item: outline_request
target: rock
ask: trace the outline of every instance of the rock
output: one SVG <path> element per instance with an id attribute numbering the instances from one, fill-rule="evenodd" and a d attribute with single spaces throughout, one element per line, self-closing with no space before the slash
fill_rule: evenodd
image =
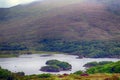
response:
<path id="1" fill-rule="evenodd" d="M 81 55 L 78 55 L 77 59 L 81 59 L 85 57 Z"/>

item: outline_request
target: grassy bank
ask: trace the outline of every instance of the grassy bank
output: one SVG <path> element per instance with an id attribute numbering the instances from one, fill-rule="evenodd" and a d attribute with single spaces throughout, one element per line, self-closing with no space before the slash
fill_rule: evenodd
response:
<path id="1" fill-rule="evenodd" d="M 25 54 L 29 54 L 27 55 L 32 54 L 64 54 L 66 53 L 58 52 L 54 52 L 40 51 L 31 50 L 23 51 L 25 50 L 21 51 L 0 51 L 0 58 L 5 58 L 18 57 L 20 55 Z"/>
<path id="2" fill-rule="evenodd" d="M 10 54 L 0 54 L 0 58 L 7 58 L 18 57 L 18 55 Z"/>
<path id="3" fill-rule="evenodd" d="M 45 74 L 38 74 L 40 75 L 36 75 L 24 76 L 15 75 L 17 80 L 120 80 L 120 74 L 89 74 L 88 76 L 84 76 L 73 74 L 68 75 L 68 74 L 59 75 Z"/>

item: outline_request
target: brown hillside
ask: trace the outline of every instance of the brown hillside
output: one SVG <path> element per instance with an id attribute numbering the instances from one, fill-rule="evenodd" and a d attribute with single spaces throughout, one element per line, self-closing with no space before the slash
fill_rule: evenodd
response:
<path id="1" fill-rule="evenodd" d="M 112 40 L 120 39 L 120 16 L 109 11 L 108 8 L 109 4 L 107 7 L 104 3 L 94 1 L 94 0 L 92 2 L 81 0 L 75 0 L 77 1 L 69 0 L 46 0 L 42 2 L 37 2 L 26 5 L 21 5 L 13 7 L 12 6 L 9 10 L 8 8 L 9 13 L 5 15 L 5 20 L 1 21 L 0 26 L 0 40 L 1 42 L 6 41 L 23 41 L 21 42 L 30 41 L 34 41 L 47 38 L 57 39 L 70 40 L 109 40 L 114 39 Z"/>

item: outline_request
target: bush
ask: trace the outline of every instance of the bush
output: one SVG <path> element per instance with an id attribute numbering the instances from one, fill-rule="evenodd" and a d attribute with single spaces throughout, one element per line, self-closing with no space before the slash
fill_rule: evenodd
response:
<path id="1" fill-rule="evenodd" d="M 94 74 L 92 73 L 120 73 L 120 61 L 117 62 L 109 63 L 110 64 L 101 65 L 94 67 L 88 69 L 87 72 L 88 73 L 92 74 L 90 73 Z"/>
<path id="2" fill-rule="evenodd" d="M 56 60 L 50 60 L 45 63 L 48 65 L 53 65 L 57 66 L 62 70 L 70 70 L 72 67 L 69 63 Z"/>
<path id="3" fill-rule="evenodd" d="M 16 74 L 20 76 L 25 76 L 25 73 L 23 72 L 17 72 Z"/>
<path id="4" fill-rule="evenodd" d="M 84 57 L 99 58 L 103 58 L 107 57 L 114 58 L 112 57 L 116 58 L 120 58 L 120 41 L 104 41 L 98 40 L 88 41 L 90 40 L 86 41 L 88 40 L 80 41 L 67 41 L 55 39 L 44 39 L 39 41 L 38 42 L 38 47 L 37 45 L 36 50 L 48 51 L 59 52 L 63 52 L 71 54 L 80 55 L 84 56 Z M 39 45 L 43 45 L 44 46 L 39 46 Z"/>
<path id="5" fill-rule="evenodd" d="M 66 62 L 62 62 L 57 60 L 49 60 L 45 63 L 49 66 L 45 66 L 40 69 L 41 71 L 50 72 L 57 72 L 65 70 L 69 70 L 73 67 L 68 63 Z"/>
<path id="6" fill-rule="evenodd" d="M 61 63 L 61 61 L 55 60 L 49 60 L 45 63 L 48 65 L 56 65 Z"/>
<path id="7" fill-rule="evenodd" d="M 40 78 L 49 78 L 53 75 L 49 74 L 41 74 L 37 76 Z"/>
<path id="8" fill-rule="evenodd" d="M 100 66 L 98 65 L 103 65 L 111 63 L 114 63 L 111 61 L 103 61 L 99 62 L 89 62 L 84 65 L 84 67 L 90 68 L 91 67 Z"/>
<path id="9" fill-rule="evenodd" d="M 66 62 L 62 62 L 58 64 L 55 66 L 59 66 L 61 69 L 62 70 L 69 70 L 73 67 L 68 63 Z"/>
<path id="10" fill-rule="evenodd" d="M 60 68 L 58 66 L 52 65 L 50 66 L 44 66 L 39 70 L 46 72 L 60 72 Z"/>
<path id="11" fill-rule="evenodd" d="M 13 78 L 13 76 L 11 72 L 5 69 L 2 69 L 0 66 L 0 80 L 3 80 L 1 79 L 5 80 L 4 79 L 7 80 L 9 79 L 10 80 L 14 79 Z"/>
<path id="12" fill-rule="evenodd" d="M 91 67 L 96 66 L 99 64 L 96 62 L 90 62 L 86 64 L 83 66 L 89 68 Z"/>
<path id="13" fill-rule="evenodd" d="M 74 74 L 79 75 L 83 74 L 83 72 L 81 71 L 77 71 L 75 72 L 74 73 Z"/>

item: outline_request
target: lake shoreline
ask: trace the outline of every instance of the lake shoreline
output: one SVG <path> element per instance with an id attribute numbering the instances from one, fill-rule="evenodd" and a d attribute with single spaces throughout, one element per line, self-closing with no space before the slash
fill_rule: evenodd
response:
<path id="1" fill-rule="evenodd" d="M 0 51 L 0 58 L 8 58 L 17 57 L 23 54 L 29 55 L 32 54 L 46 54 L 44 55 L 49 54 L 47 55 L 56 54 L 60 54 L 73 55 L 78 56 L 75 58 L 79 59 L 86 58 L 113 58 L 120 59 L 120 57 L 119 56 L 115 56 L 101 57 L 90 57 L 81 55 L 68 53 L 61 52 L 57 52 L 43 51 L 39 51 L 29 50 L 31 51 L 27 50 L 29 51 Z"/>
<path id="2" fill-rule="evenodd" d="M 45 66 L 46 61 L 49 60 L 56 59 L 62 61 L 67 62 L 72 65 L 72 70 L 70 71 L 63 71 L 56 73 L 50 73 L 53 74 L 62 74 L 66 73 L 68 74 L 73 73 L 77 71 L 82 70 L 84 71 L 85 70 L 85 66 L 84 68 L 83 65 L 89 62 L 98 61 L 96 62 L 103 61 L 111 61 L 115 62 L 120 60 L 120 59 L 112 58 L 85 58 L 77 59 L 77 56 L 75 55 L 59 54 L 53 54 L 49 56 L 48 55 L 47 53 L 45 56 L 44 52 L 42 55 L 42 53 L 40 54 L 23 54 L 17 57 L 9 58 L 0 58 L 0 66 L 5 69 L 7 69 L 13 72 L 25 72 L 26 75 L 38 74 L 47 73 L 45 72 L 39 71 L 39 69 L 43 66 Z M 25 64 L 24 66 L 22 65 Z"/>

